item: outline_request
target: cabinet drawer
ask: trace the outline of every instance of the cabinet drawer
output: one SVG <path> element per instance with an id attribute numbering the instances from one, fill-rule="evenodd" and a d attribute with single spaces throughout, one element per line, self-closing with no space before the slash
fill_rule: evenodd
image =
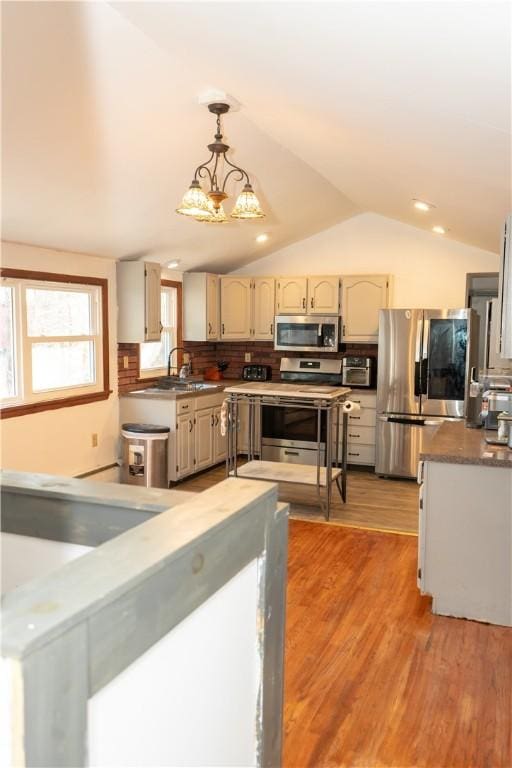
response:
<path id="1" fill-rule="evenodd" d="M 376 421 L 376 410 L 369 408 L 360 408 L 362 409 L 348 414 L 348 426 L 353 427 L 362 426 L 375 427 Z"/>
<path id="2" fill-rule="evenodd" d="M 361 408 L 369 408 L 376 409 L 376 393 L 372 392 L 373 393 L 366 392 L 354 391 L 348 395 L 348 399 L 361 405 Z"/>
<path id="3" fill-rule="evenodd" d="M 365 445 L 353 444 L 348 446 L 347 457 L 347 462 L 350 464 L 375 465 L 375 445 Z"/>
<path id="4" fill-rule="evenodd" d="M 195 403 L 193 398 L 188 398 L 184 399 L 178 398 L 176 402 L 177 415 L 193 413 L 195 409 Z"/>
<path id="5" fill-rule="evenodd" d="M 348 428 L 348 446 L 360 444 L 371 445 L 375 445 L 375 427 L 369 426 L 364 426 L 352 424 L 349 423 Z"/>
<path id="6" fill-rule="evenodd" d="M 197 396 L 195 399 L 195 411 L 203 410 L 207 408 L 213 408 L 222 405 L 222 403 L 226 397 L 223 391 L 210 394 Z"/>

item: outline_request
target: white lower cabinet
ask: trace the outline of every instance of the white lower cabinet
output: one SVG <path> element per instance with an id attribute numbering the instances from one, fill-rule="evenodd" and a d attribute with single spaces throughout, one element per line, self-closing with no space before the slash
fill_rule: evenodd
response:
<path id="1" fill-rule="evenodd" d="M 165 396 L 161 398 L 143 396 L 138 397 L 128 396 L 120 398 L 120 411 L 121 423 L 130 422 L 150 423 L 169 427 L 168 456 L 168 482 L 175 482 L 196 472 L 207 468 L 225 460 L 227 453 L 227 436 L 220 435 L 220 418 L 221 406 L 225 397 L 223 391 L 210 394 L 173 399 Z"/>
<path id="2" fill-rule="evenodd" d="M 214 462 L 214 413 L 213 408 L 207 408 L 196 411 L 194 421 L 194 427 L 195 433 L 194 437 L 195 449 L 195 470 L 198 471 L 211 466 Z"/>
<path id="3" fill-rule="evenodd" d="M 176 422 L 176 430 L 174 434 L 174 439 L 176 443 L 176 466 L 175 475 L 176 479 L 184 477 L 194 472 L 194 413 L 186 413 L 177 417 Z M 170 436 L 170 443 L 173 439 L 172 433 Z"/>
<path id="4" fill-rule="evenodd" d="M 512 468 L 426 460 L 418 476 L 421 481 L 418 550 L 418 585 L 421 592 L 433 596 L 432 609 L 434 614 L 475 620 L 511 627 L 512 623 L 512 550 L 510 537 L 512 528 Z"/>
<path id="5" fill-rule="evenodd" d="M 348 414 L 347 463 L 365 466 L 375 466 L 375 436 L 376 414 L 376 394 L 372 392 L 363 392 L 353 391 L 349 396 L 350 400 L 360 405 L 360 410 Z"/>

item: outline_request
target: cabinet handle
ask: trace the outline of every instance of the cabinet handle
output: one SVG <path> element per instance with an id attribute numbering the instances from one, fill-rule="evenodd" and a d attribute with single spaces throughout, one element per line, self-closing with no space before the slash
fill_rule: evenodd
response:
<path id="1" fill-rule="evenodd" d="M 210 321 L 208 324 L 208 331 L 209 335 L 210 335 L 212 331 L 212 326 Z"/>
<path id="2" fill-rule="evenodd" d="M 274 329 L 273 323 L 271 323 L 270 328 L 270 334 L 273 335 L 273 327 Z"/>
<path id="3" fill-rule="evenodd" d="M 314 300 L 315 299 L 311 298 L 311 302 L 310 304 L 312 309 L 314 306 Z"/>
<path id="4" fill-rule="evenodd" d="M 355 453 L 349 452 L 348 455 L 351 456 L 357 456 L 361 455 L 359 453 Z"/>
<path id="5" fill-rule="evenodd" d="M 215 418 L 215 426 L 218 426 L 219 422 L 219 419 L 218 414 Z"/>
<path id="6" fill-rule="evenodd" d="M 211 426 L 213 427 L 215 423 L 215 420 L 213 414 L 211 416 Z"/>
<path id="7" fill-rule="evenodd" d="M 361 417 L 350 415 L 349 418 L 350 419 L 356 420 L 360 420 Z"/>
<path id="8" fill-rule="evenodd" d="M 284 450 L 284 454 L 287 455 L 299 456 L 299 452 L 295 451 Z"/>
<path id="9" fill-rule="evenodd" d="M 160 334 L 162 333 L 163 329 L 163 323 L 162 325 L 161 320 L 159 324 L 160 326 Z"/>
<path id="10" fill-rule="evenodd" d="M 349 433 L 349 437 L 355 438 L 359 438 L 361 436 L 358 434 L 353 434 Z"/>
<path id="11" fill-rule="evenodd" d="M 187 410 L 189 407 L 189 405 L 187 404 L 181 406 L 181 410 Z"/>
<path id="12" fill-rule="evenodd" d="M 302 300 L 302 306 L 305 310 L 306 306 L 306 300 L 305 296 Z"/>
<path id="13" fill-rule="evenodd" d="M 193 427 L 193 423 L 192 420 L 189 420 L 189 432 L 192 432 Z"/>
<path id="14" fill-rule="evenodd" d="M 223 322 L 222 324 L 222 333 L 223 335 L 225 331 L 225 327 Z"/>
<path id="15" fill-rule="evenodd" d="M 342 335 L 345 336 L 346 332 L 346 328 L 345 324 L 343 324 L 342 331 Z"/>

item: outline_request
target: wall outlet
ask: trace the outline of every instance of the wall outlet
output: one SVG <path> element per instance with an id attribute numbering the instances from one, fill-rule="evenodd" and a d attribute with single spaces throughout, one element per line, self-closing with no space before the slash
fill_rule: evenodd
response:
<path id="1" fill-rule="evenodd" d="M 92 433 L 91 437 L 91 441 L 92 447 L 97 447 L 98 445 L 98 434 L 96 433 Z"/>
<path id="2" fill-rule="evenodd" d="M 244 359 L 245 363 L 250 363 L 251 361 L 251 354 L 250 352 L 246 352 L 244 356 Z"/>
<path id="3" fill-rule="evenodd" d="M 127 356 L 123 356 L 123 365 L 124 369 L 128 369 L 129 365 L 129 357 Z"/>

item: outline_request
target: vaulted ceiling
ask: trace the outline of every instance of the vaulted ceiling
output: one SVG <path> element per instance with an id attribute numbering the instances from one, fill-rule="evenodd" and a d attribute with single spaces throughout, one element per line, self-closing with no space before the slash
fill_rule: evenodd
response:
<path id="1" fill-rule="evenodd" d="M 3 238 L 121 258 L 180 259 L 182 269 L 205 268 L 226 271 L 363 211 L 373 211 L 423 228 L 442 223 L 452 238 L 496 252 L 503 218 L 511 206 L 511 160 L 510 3 L 500 2 L 188 2 L 3 2 Z M 225 225 L 198 224 L 173 213 L 198 164 L 207 158 L 206 144 L 212 140 L 215 121 L 196 97 L 209 88 L 227 92 L 240 102 L 241 108 L 224 119 L 224 131 L 235 161 L 249 171 L 268 217 L 262 222 L 231 222 Z M 413 196 L 436 204 L 435 211 L 425 215 L 411 208 Z M 267 244 L 259 246 L 254 239 L 262 230 L 270 234 Z"/>

